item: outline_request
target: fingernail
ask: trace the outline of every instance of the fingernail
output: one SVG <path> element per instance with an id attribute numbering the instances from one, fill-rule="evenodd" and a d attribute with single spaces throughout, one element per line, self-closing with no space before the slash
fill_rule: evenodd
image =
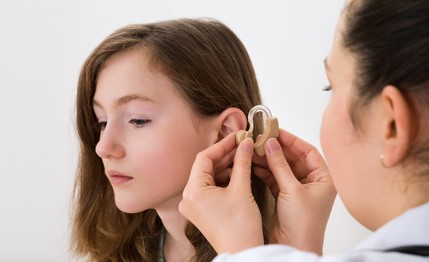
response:
<path id="1" fill-rule="evenodd" d="M 249 153 L 253 151 L 253 142 L 251 138 L 247 138 L 241 142 L 241 147 L 243 151 L 244 149 L 244 151 Z"/>
<path id="2" fill-rule="evenodd" d="M 272 138 L 266 141 L 267 146 L 267 150 L 269 154 L 273 154 L 273 153 L 278 151 L 281 150 L 279 143 L 275 140 L 277 139 Z"/>

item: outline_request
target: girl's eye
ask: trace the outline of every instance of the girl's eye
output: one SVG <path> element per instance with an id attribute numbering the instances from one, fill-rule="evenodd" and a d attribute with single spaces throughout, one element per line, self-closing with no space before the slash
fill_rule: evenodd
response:
<path id="1" fill-rule="evenodd" d="M 323 91 L 331 91 L 332 89 L 330 85 L 325 86 L 322 90 Z"/>
<path id="2" fill-rule="evenodd" d="M 129 122 L 129 123 L 135 125 L 133 126 L 140 128 L 138 127 L 142 127 L 144 126 L 150 122 L 150 120 L 144 119 L 131 119 Z"/>
<path id="3" fill-rule="evenodd" d="M 107 124 L 107 121 L 99 121 L 101 122 L 97 122 L 96 127 L 99 131 L 101 131 L 105 129 Z"/>

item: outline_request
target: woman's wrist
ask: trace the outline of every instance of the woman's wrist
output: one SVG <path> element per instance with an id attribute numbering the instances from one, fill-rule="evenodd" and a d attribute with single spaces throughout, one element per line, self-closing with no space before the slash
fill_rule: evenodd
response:
<path id="1" fill-rule="evenodd" d="M 294 237 L 293 239 L 289 239 L 286 235 L 288 234 L 272 233 L 269 238 L 269 244 L 276 244 L 287 245 L 303 251 L 313 252 L 319 255 L 323 255 L 323 245 L 324 235 L 322 234 L 321 236 L 316 234 L 312 234 L 306 237 L 305 234 L 300 234 L 300 237 Z M 313 231 L 306 231 L 309 232 L 315 232 Z"/>
<path id="2" fill-rule="evenodd" d="M 239 252 L 248 249 L 264 245 L 264 241 L 262 227 L 261 230 L 258 232 L 246 234 L 246 236 L 241 235 L 233 238 L 232 234 L 225 237 L 228 239 L 219 239 L 218 242 L 221 245 L 216 245 L 216 243 L 212 243 L 217 253 L 230 253 L 230 254 Z"/>

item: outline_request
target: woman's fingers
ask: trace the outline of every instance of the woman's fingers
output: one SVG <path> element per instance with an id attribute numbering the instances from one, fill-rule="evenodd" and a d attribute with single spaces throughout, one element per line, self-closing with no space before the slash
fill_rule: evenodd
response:
<path id="1" fill-rule="evenodd" d="M 216 172 L 216 170 L 221 170 L 232 166 L 232 164 L 235 154 L 236 148 L 234 148 L 234 149 L 227 153 L 223 158 L 218 161 L 214 163 L 213 164 L 213 168 Z"/>
<path id="2" fill-rule="evenodd" d="M 279 189 L 276 181 L 275 178 L 270 170 L 268 169 L 256 166 L 254 169 L 255 175 L 259 177 L 264 183 L 266 185 L 269 187 L 272 194 L 275 199 L 276 199 L 279 193 Z"/>
<path id="3" fill-rule="evenodd" d="M 253 143 L 252 139 L 246 139 L 236 148 L 235 134 L 231 134 L 216 144 L 199 153 L 194 162 L 189 180 L 183 192 L 183 198 L 179 205 L 179 211 L 201 231 L 217 252 L 235 252 L 263 244 L 262 220 L 260 212 L 251 191 L 251 162 L 253 151 Z M 234 158 L 232 170 L 229 166 L 232 158 Z M 226 184 L 229 180 L 228 187 L 220 187 Z M 235 157 L 230 155 L 235 151 Z"/>
<path id="4" fill-rule="evenodd" d="M 251 185 L 250 179 L 252 160 L 253 151 L 254 145 L 252 138 L 247 138 L 241 142 L 236 151 L 234 159 L 234 164 L 232 170 L 231 178 L 230 182 L 230 186 L 236 188 L 241 188 L 246 185 L 250 191 L 250 183 Z"/>
<path id="5" fill-rule="evenodd" d="M 325 162 L 322 156 L 314 146 L 307 142 L 284 130 L 280 130 L 278 140 L 282 147 L 286 149 L 287 154 L 285 154 L 288 161 L 290 165 L 296 174 L 308 174 L 321 167 L 327 168 Z M 296 177 L 300 180 L 306 177 Z"/>
<path id="6" fill-rule="evenodd" d="M 232 168 L 227 168 L 215 173 L 214 177 L 215 183 L 216 186 L 221 187 L 227 187 L 230 181 L 232 170 Z"/>
<path id="7" fill-rule="evenodd" d="M 252 162 L 257 165 L 261 167 L 263 167 L 268 168 L 268 164 L 267 160 L 265 156 L 259 156 L 256 154 L 254 154 L 252 158 Z"/>
<path id="8" fill-rule="evenodd" d="M 215 169 L 219 169 L 221 164 L 226 165 L 230 162 L 229 158 L 233 155 L 229 154 L 234 150 L 235 146 L 235 134 L 230 134 L 222 140 L 203 151 L 197 154 L 190 176 L 190 180 L 196 180 L 199 178 L 204 177 L 208 175 L 213 178 L 214 173 Z M 193 170 L 197 170 L 197 172 L 193 172 Z"/>
<path id="9" fill-rule="evenodd" d="M 281 147 L 276 138 L 271 138 L 266 141 L 265 147 L 267 159 L 269 166 L 277 182 L 278 186 L 280 192 L 287 192 L 287 188 L 291 185 L 295 185 L 299 182 L 292 171 L 284 155 Z"/>

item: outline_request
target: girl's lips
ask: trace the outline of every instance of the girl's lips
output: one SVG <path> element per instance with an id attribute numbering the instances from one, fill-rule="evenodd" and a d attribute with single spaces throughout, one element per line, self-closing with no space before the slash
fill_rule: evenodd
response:
<path id="1" fill-rule="evenodd" d="M 115 171 L 109 171 L 108 174 L 110 181 L 112 185 L 119 185 L 130 181 L 134 178 L 133 177 L 127 176 Z"/>

